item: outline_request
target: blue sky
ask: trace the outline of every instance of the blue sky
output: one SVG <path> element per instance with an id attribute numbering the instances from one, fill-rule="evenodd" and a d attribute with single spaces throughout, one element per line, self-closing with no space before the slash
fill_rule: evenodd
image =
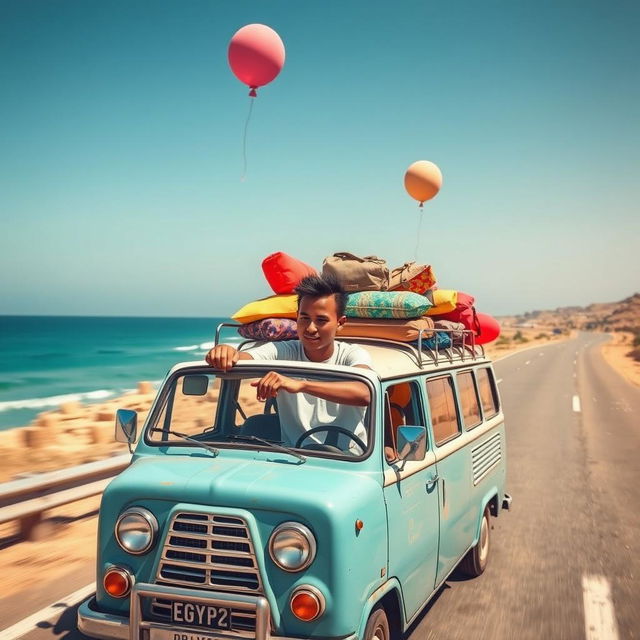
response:
<path id="1" fill-rule="evenodd" d="M 631 2 L 557 1 L 519 2 L 296 2 L 280 1 L 0 0 L 0 313 L 37 314 L 218 316 L 230 314 L 243 303 L 270 293 L 259 266 L 263 257 L 280 249 L 320 268 L 323 257 L 336 251 L 381 255 L 393 266 L 414 258 L 419 213 L 402 186 L 405 169 L 417 159 L 435 161 L 445 177 L 440 195 L 425 206 L 418 260 L 432 264 L 441 286 L 473 293 L 479 310 L 496 315 L 619 299 L 639 290 L 640 112 L 640 5 Z M 288 55 L 280 77 L 259 91 L 249 127 L 247 179 L 243 182 L 242 134 L 249 103 L 246 90 L 227 65 L 227 42 L 238 28 L 253 21 L 267 24 L 280 33 Z"/>

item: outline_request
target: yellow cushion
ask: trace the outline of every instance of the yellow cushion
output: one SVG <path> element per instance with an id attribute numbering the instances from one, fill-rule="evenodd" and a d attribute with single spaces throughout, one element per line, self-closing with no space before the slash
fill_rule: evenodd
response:
<path id="1" fill-rule="evenodd" d="M 451 290 L 437 289 L 431 292 L 434 305 L 424 314 L 429 316 L 443 314 L 455 310 L 457 302 L 457 297 L 458 293 L 457 290 Z"/>
<path id="2" fill-rule="evenodd" d="M 260 320 L 267 318 L 291 318 L 295 319 L 297 316 L 297 294 L 287 294 L 285 295 L 275 295 L 248 303 L 232 315 L 233 319 L 240 323 L 245 324 Z"/>

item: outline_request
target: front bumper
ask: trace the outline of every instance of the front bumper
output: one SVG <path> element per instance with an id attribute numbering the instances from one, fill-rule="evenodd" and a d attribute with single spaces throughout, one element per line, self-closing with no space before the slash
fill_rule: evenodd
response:
<path id="1" fill-rule="evenodd" d="M 245 596 L 218 592 L 209 594 L 196 590 L 141 583 L 134 585 L 131 595 L 130 618 L 101 612 L 97 608 L 94 596 L 81 604 L 78 610 L 78 630 L 88 636 L 102 640 L 140 640 L 144 637 L 148 637 L 151 629 L 188 632 L 201 637 L 221 640 L 252 637 L 256 640 L 296 640 L 291 637 L 275 636 L 270 633 L 270 607 L 265 597 Z M 188 600 L 196 603 L 223 606 L 232 606 L 237 609 L 247 609 L 256 613 L 256 625 L 255 634 L 240 636 L 233 632 L 213 631 L 183 627 L 177 628 L 173 625 L 142 620 L 141 609 L 141 598 L 155 596 L 169 599 Z M 354 634 L 340 640 L 358 640 Z"/>

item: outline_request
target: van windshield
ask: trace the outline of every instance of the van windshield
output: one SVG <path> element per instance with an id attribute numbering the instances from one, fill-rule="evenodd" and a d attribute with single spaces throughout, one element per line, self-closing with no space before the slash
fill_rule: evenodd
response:
<path id="1" fill-rule="evenodd" d="M 306 456 L 314 454 L 353 458 L 365 455 L 371 443 L 368 408 L 328 402 L 303 393 L 293 394 L 281 391 L 276 398 L 264 402 L 257 399 L 255 386 L 263 374 L 234 372 L 217 375 L 205 369 L 178 375 L 171 379 L 163 390 L 160 404 L 154 412 L 147 430 L 146 439 L 149 444 L 180 444 L 190 446 L 180 434 L 217 447 L 250 448 L 266 448 L 271 443 L 291 448 Z M 340 382 L 350 378 L 331 374 L 314 378 L 305 373 L 304 379 L 311 379 Z M 287 370 L 279 372 L 297 380 L 304 378 Z"/>

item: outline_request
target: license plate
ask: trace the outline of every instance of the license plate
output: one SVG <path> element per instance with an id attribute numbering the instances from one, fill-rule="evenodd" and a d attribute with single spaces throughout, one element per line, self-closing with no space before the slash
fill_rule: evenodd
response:
<path id="1" fill-rule="evenodd" d="M 150 631 L 150 640 L 220 640 L 220 635 L 203 632 L 181 631 L 177 631 L 162 629 L 156 629 L 152 628 Z"/>
<path id="2" fill-rule="evenodd" d="M 176 626 L 187 627 L 196 627 L 204 633 L 220 630 L 231 630 L 231 608 L 192 602 L 172 601 L 171 606 L 171 623 Z M 173 637 L 169 640 L 191 640 L 190 635 L 193 635 L 195 639 L 198 634 L 190 634 L 186 633 L 180 634 L 176 632 L 175 638 Z"/>

